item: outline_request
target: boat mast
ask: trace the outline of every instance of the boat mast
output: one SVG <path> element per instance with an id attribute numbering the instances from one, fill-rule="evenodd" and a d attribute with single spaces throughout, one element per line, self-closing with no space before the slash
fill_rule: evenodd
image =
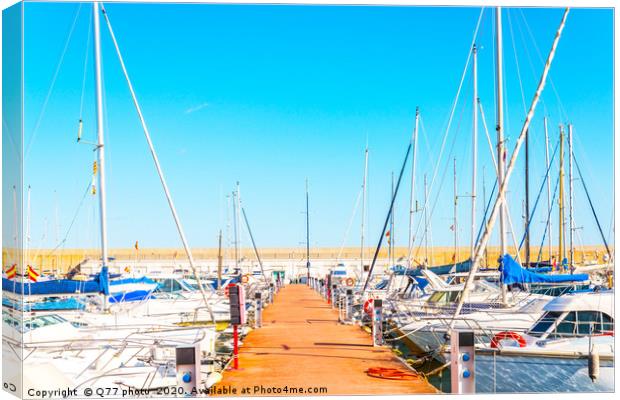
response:
<path id="1" fill-rule="evenodd" d="M 217 275 L 217 287 L 216 285 L 217 290 L 220 290 L 221 286 L 222 270 L 222 232 L 220 228 L 218 238 L 218 254 Z"/>
<path id="2" fill-rule="evenodd" d="M 477 198 L 476 193 L 477 167 L 477 142 L 478 120 L 477 105 L 478 101 L 477 66 L 477 46 L 474 44 L 472 52 L 473 62 L 473 121 L 472 144 L 472 178 L 471 201 L 471 214 L 470 259 L 473 259 L 474 254 L 476 219 L 476 202 Z"/>
<path id="3" fill-rule="evenodd" d="M 505 151 L 504 147 L 503 126 L 503 64 L 502 31 L 502 26 L 501 7 L 496 7 L 496 86 L 497 108 L 497 123 L 496 127 L 497 135 L 498 172 L 497 170 L 498 187 L 502 187 L 504 178 L 504 165 L 505 161 L 504 157 Z M 500 237 L 500 256 L 507 254 L 506 243 L 505 223 L 506 213 L 506 204 L 504 194 L 499 191 L 500 199 L 499 209 Z M 502 284 L 501 287 L 502 299 L 502 303 L 506 304 L 506 285 Z"/>
<path id="4" fill-rule="evenodd" d="M 235 267 L 236 273 L 240 273 L 239 266 L 239 261 L 238 238 L 238 202 L 237 204 L 239 194 L 238 191 L 238 182 L 237 185 L 237 189 L 233 191 L 232 195 L 233 197 L 233 225 L 234 247 Z"/>
<path id="5" fill-rule="evenodd" d="M 104 127 L 102 98 L 101 59 L 100 25 L 99 12 L 100 7 L 99 2 L 93 2 L 94 52 L 95 80 L 96 111 L 97 131 L 97 146 L 98 180 L 99 186 L 98 191 L 100 215 L 101 245 L 101 257 L 102 263 L 101 276 L 107 278 L 108 268 L 108 252 L 106 206 L 105 164 L 104 139 Z M 107 310 L 107 293 L 104 293 L 104 310 Z"/>
<path id="6" fill-rule="evenodd" d="M 456 267 L 458 256 L 458 225 L 457 216 L 458 205 L 457 182 L 456 158 L 454 158 L 453 169 L 453 173 L 454 177 L 453 181 L 454 205 L 454 219 L 453 223 L 454 235 L 454 260 L 453 264 L 454 272 L 456 272 Z"/>
<path id="7" fill-rule="evenodd" d="M 309 225 L 309 200 L 308 181 L 307 177 L 305 183 L 306 205 L 306 247 L 307 269 L 307 284 L 310 285 L 310 265 L 311 267 L 310 258 L 310 248 Z"/>
<path id="8" fill-rule="evenodd" d="M 525 230 L 526 228 L 525 237 L 525 263 L 526 267 L 529 267 L 530 261 L 530 236 L 529 221 L 530 217 L 529 196 L 529 129 L 525 136 L 525 177 Z"/>
<path id="9" fill-rule="evenodd" d="M 568 124 L 568 142 L 569 150 L 568 148 L 569 158 L 569 247 L 569 266 L 571 271 L 573 270 L 574 262 L 574 250 L 573 246 L 574 224 L 573 201 L 573 148 L 572 144 L 573 134 L 573 128 L 572 124 Z"/>
<path id="10" fill-rule="evenodd" d="M 419 108 L 416 106 L 415 122 L 413 135 L 412 139 L 413 147 L 413 156 L 412 161 L 411 180 L 410 197 L 409 220 L 408 245 L 408 268 L 411 268 L 412 264 L 413 231 L 413 220 L 415 209 L 415 185 L 416 165 L 417 143 L 418 130 L 419 120 Z"/>
<path id="11" fill-rule="evenodd" d="M 392 210 L 390 217 L 390 235 L 389 239 L 390 257 L 389 256 L 390 263 L 393 267 L 395 258 L 394 253 L 394 213 Z M 394 173 L 392 170 L 391 177 L 391 196 L 394 197 Z"/>
<path id="12" fill-rule="evenodd" d="M 427 175 L 425 172 L 424 177 L 424 226 L 425 234 L 424 232 L 425 244 L 425 259 L 424 268 L 427 268 L 430 262 L 429 257 L 428 236 L 429 232 L 428 225 L 427 209 L 428 195 L 427 179 Z"/>
<path id="13" fill-rule="evenodd" d="M 364 170 L 362 190 L 363 190 L 362 197 L 362 204 L 361 227 L 360 255 L 360 280 L 364 280 L 364 242 L 365 228 L 366 206 L 367 186 L 368 164 L 368 146 L 367 144 L 365 149 L 364 166 Z"/>
<path id="14" fill-rule="evenodd" d="M 565 254 L 564 243 L 564 206 L 563 202 L 564 192 L 564 135 L 564 129 L 562 125 L 560 125 L 560 147 L 559 149 L 560 153 L 559 164 L 560 162 L 559 171 L 559 191 L 558 195 L 559 215 L 559 239 L 558 237 L 559 244 L 558 265 L 561 265 L 563 259 Z"/>
<path id="15" fill-rule="evenodd" d="M 238 263 L 239 270 L 241 273 L 241 261 L 243 258 L 241 245 L 240 238 L 240 223 L 241 225 L 240 216 L 241 210 L 240 189 L 240 185 L 238 181 L 236 183 L 236 197 L 235 222 L 236 224 L 235 229 L 235 233 L 236 237 L 235 238 Z"/>
<path id="16" fill-rule="evenodd" d="M 547 121 L 547 117 L 544 117 L 545 149 L 546 167 L 548 171 L 550 170 L 549 147 L 549 141 Z M 548 240 L 548 254 L 549 260 L 551 260 L 553 243 L 552 236 L 552 223 L 551 218 L 547 218 Z M 550 215 L 552 206 L 551 189 L 551 180 L 547 178 L 546 186 L 547 184 L 547 195 L 548 215 Z"/>

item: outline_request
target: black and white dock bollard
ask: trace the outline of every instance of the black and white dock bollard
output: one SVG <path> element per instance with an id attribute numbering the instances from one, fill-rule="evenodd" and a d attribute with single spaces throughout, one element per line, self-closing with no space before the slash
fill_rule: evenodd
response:
<path id="1" fill-rule="evenodd" d="M 255 295 L 255 310 L 254 327 L 259 329 L 262 325 L 262 296 L 261 292 L 256 292 Z"/>
<path id="2" fill-rule="evenodd" d="M 353 290 L 351 289 L 347 289 L 346 291 L 345 306 L 345 319 L 348 323 L 353 321 Z"/>

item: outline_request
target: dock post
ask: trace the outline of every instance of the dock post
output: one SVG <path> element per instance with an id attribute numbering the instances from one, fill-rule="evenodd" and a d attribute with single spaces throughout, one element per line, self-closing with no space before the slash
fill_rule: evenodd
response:
<path id="1" fill-rule="evenodd" d="M 336 306 L 337 297 L 336 296 L 337 284 L 332 284 L 331 289 L 331 302 L 332 308 L 335 308 Z"/>
<path id="2" fill-rule="evenodd" d="M 238 345 L 238 325 L 234 323 L 233 328 L 233 369 L 237 370 L 238 368 L 239 370 L 238 359 L 238 354 L 239 350 Z"/>
<path id="3" fill-rule="evenodd" d="M 382 303 L 382 299 L 374 299 L 373 302 L 372 317 L 372 323 L 373 346 L 379 346 L 383 345 L 383 322 Z"/>
<path id="4" fill-rule="evenodd" d="M 351 289 L 347 289 L 346 292 L 346 311 L 345 318 L 347 322 L 352 322 L 353 318 L 353 290 Z"/>
<path id="5" fill-rule="evenodd" d="M 270 283 L 269 290 L 269 304 L 273 303 L 274 297 L 274 284 L 272 283 Z"/>
<path id="6" fill-rule="evenodd" d="M 262 307 L 261 292 L 256 292 L 255 295 L 255 310 L 254 327 L 259 329 L 262 325 Z"/>

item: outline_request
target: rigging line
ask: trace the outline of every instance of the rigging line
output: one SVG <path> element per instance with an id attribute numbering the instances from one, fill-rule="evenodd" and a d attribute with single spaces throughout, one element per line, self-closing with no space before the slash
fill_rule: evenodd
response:
<path id="1" fill-rule="evenodd" d="M 524 91 L 523 88 L 523 84 L 521 76 L 519 63 L 516 49 L 516 45 L 513 31 L 511 14 L 509 9 L 507 9 L 507 16 L 512 46 L 516 67 L 517 76 L 519 84 L 522 103 L 524 114 L 527 114 L 527 109 Z"/>
<path id="2" fill-rule="evenodd" d="M 434 200 L 432 203 L 433 204 L 428 215 L 428 224 L 430 227 L 430 222 L 439 199 L 441 190 L 443 186 L 447 172 L 451 164 L 449 157 L 443 171 L 440 182 L 440 185 Z M 465 104 L 464 104 L 458 121 L 457 126 L 454 137 L 453 137 L 448 156 L 450 156 L 453 154 L 454 148 L 458 134 L 460 130 L 460 125 L 462 121 L 464 115 L 465 109 Z M 415 233 L 414 237 L 418 237 L 419 230 L 423 221 L 422 217 L 418 222 Z M 418 246 L 415 255 L 417 257 L 421 247 L 422 242 L 422 238 L 420 238 L 420 246 Z M 435 170 L 436 172 L 441 163 L 441 156 L 437 161 Z M 426 201 L 422 210 L 424 212 L 427 208 L 427 203 Z M 432 189 L 433 185 L 432 181 L 429 190 L 429 194 Z M 445 138 L 443 139 L 447 138 L 447 132 Z M 430 200 L 430 193 L 429 198 Z M 445 139 L 444 142 L 445 145 Z"/>
<path id="3" fill-rule="evenodd" d="M 525 231 L 518 248 L 517 252 L 521 250 L 532 221 L 543 190 L 545 188 L 545 184 L 548 178 L 551 166 L 555 158 L 556 153 L 559 146 L 559 140 L 556 145 L 548 167 L 539 191 L 535 200 L 531 214 L 528 218 L 528 222 L 525 228 Z"/>
<path id="4" fill-rule="evenodd" d="M 68 227 L 66 233 L 61 241 L 51 250 L 47 253 L 45 257 L 47 257 L 55 253 L 58 248 L 64 245 L 67 240 L 69 235 L 76 220 L 78 216 L 84 202 L 88 195 L 91 188 L 91 181 L 89 181 L 85 191 L 76 210 Z"/>
<path id="5" fill-rule="evenodd" d="M 612 255 L 603 231 L 597 215 L 592 202 L 590 195 L 587 189 L 585 181 L 581 173 L 581 170 L 577 161 L 575 154 L 573 152 L 573 159 L 581 181 L 583 187 L 587 197 L 590 207 L 595 219 L 596 223 L 610 259 L 611 259 Z"/>
<path id="6" fill-rule="evenodd" d="M 169 191 L 156 153 L 143 115 L 126 68 L 106 10 L 102 3 L 101 10 L 108 28 L 121 68 L 133 100 L 134 105 L 140 121 L 156 168 L 174 220 L 176 224 L 179 235 L 184 247 L 191 268 L 201 295 L 212 320 L 215 320 L 212 308 L 209 304 L 207 296 L 199 275 L 198 271 L 195 266 L 191 250 L 187 242 Z M 211 285 L 206 285 L 211 291 L 211 297 L 215 292 Z"/>
<path id="7" fill-rule="evenodd" d="M 66 41 L 60 56 L 59 61 L 54 72 L 50 86 L 45 98 L 40 112 L 36 121 L 24 153 L 24 160 L 27 158 L 43 118 L 57 79 L 72 37 L 82 7 L 82 3 L 79 3 Z"/>
<path id="8" fill-rule="evenodd" d="M 83 68 L 84 72 L 83 75 L 81 95 L 80 102 L 80 109 L 79 116 L 82 120 L 83 113 L 83 109 L 85 93 L 85 89 L 87 73 L 87 69 L 89 54 L 91 31 L 92 22 L 92 18 L 89 18 L 89 22 L 85 47 L 84 63 Z"/>
<path id="9" fill-rule="evenodd" d="M 390 218 L 393 211 L 394 204 L 400 185 L 402 178 L 412 147 L 411 141 L 409 141 L 406 154 L 401 169 L 397 183 L 394 192 L 392 196 L 391 202 L 388 213 L 386 217 L 382 231 L 380 235 L 379 241 L 375 251 L 371 265 L 368 272 L 368 275 L 362 290 L 362 295 L 366 290 L 370 281 L 377 258 L 381 247 L 388 223 L 390 222 Z"/>
<path id="10" fill-rule="evenodd" d="M 545 228 L 543 232 L 541 244 L 539 248 L 539 252 L 537 258 L 537 262 L 540 262 L 542 258 L 542 252 L 544 245 L 544 244 L 548 230 L 548 224 L 545 224 Z M 557 191 L 559 184 L 559 173 L 557 178 L 552 197 L 555 198 L 557 193 Z M 547 216 L 547 220 L 550 219 L 556 202 L 554 201 L 548 211 Z M 551 259 L 552 254 L 549 254 L 549 262 Z"/>
<path id="11" fill-rule="evenodd" d="M 443 138 L 439 154 L 437 158 L 438 161 L 435 166 L 429 187 L 429 197 L 433 189 L 435 181 L 445 147 L 447 139 L 452 123 L 460 95 L 467 73 L 473 49 L 475 43 L 482 18 L 484 10 L 484 6 L 480 12 L 469 48 L 465 65 L 462 72 L 456 95 L 453 101 L 447 124 Z M 427 204 L 424 205 L 424 210 L 426 210 Z"/>
<path id="12" fill-rule="evenodd" d="M 524 47 L 529 66 L 530 66 L 530 71 L 535 80 L 536 75 L 534 66 L 527 42 L 525 38 L 521 24 L 516 24 L 518 30 Z M 540 101 L 542 104 L 545 116 L 548 116 L 549 114 L 546 103 L 542 97 Z"/>
<path id="13" fill-rule="evenodd" d="M 353 222 L 355 216 L 358 208 L 363 191 L 361 188 L 356 199 L 352 214 L 347 227 L 337 258 L 338 262 L 339 261 L 345 244 L 347 238 Z"/>
<path id="14" fill-rule="evenodd" d="M 568 115 L 566 111 L 558 93 L 551 75 L 549 73 L 549 81 L 553 91 L 558 103 L 563 119 L 568 120 Z M 540 62 L 543 63 L 543 59 L 540 50 L 537 45 L 537 43 L 532 32 L 528 23 L 521 9 L 519 9 L 523 20 L 529 35 L 533 43 L 538 56 Z"/>

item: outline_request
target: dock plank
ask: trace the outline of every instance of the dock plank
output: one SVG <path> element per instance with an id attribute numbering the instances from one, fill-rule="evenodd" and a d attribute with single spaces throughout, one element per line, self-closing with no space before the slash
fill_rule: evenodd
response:
<path id="1" fill-rule="evenodd" d="M 248 333 L 239 354 L 239 370 L 226 370 L 217 388 L 236 388 L 236 395 L 299 395 L 299 393 L 268 391 L 267 388 L 302 388 L 306 391 L 310 388 L 327 388 L 321 395 L 364 394 L 396 394 L 437 393 L 436 389 L 422 378 L 411 380 L 390 380 L 371 377 L 364 372 L 371 367 L 393 368 L 404 371 L 408 371 L 387 347 L 373 347 L 370 335 L 357 326 L 338 324 L 338 312 L 331 308 L 316 292 L 304 285 L 288 285 L 278 292 L 274 303 L 263 311 L 263 327 Z M 310 396 L 314 393 L 302 393 Z"/>

